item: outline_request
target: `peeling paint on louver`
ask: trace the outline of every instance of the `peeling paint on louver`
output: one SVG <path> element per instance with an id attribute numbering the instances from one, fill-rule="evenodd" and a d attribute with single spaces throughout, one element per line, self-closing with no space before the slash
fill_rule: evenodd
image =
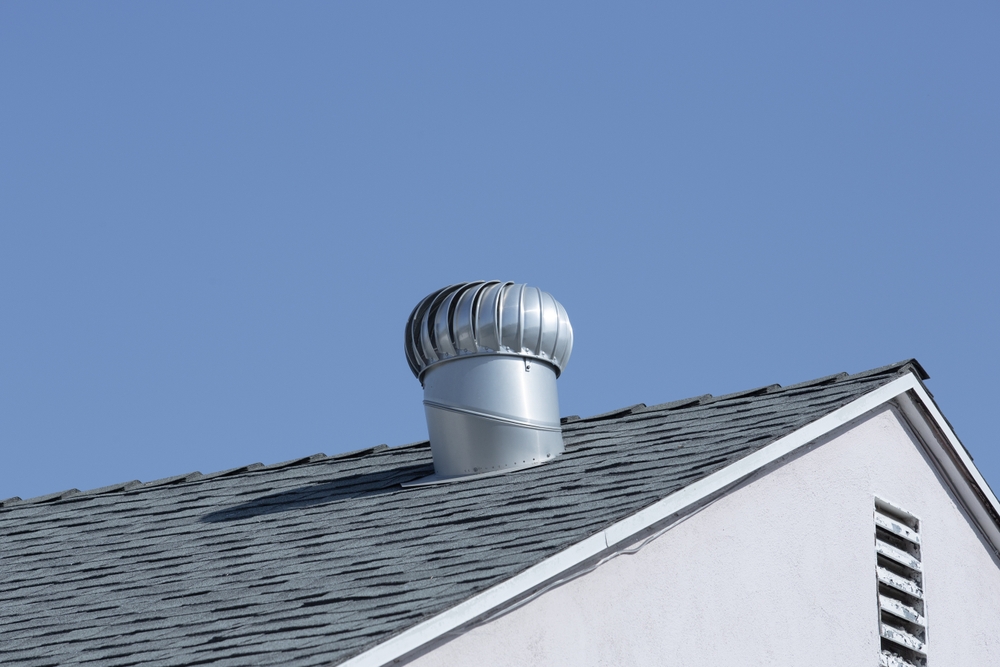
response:
<path id="1" fill-rule="evenodd" d="M 915 651 L 924 652 L 925 648 L 924 643 L 904 630 L 891 626 L 883 622 L 880 633 L 883 638 Z"/>
<path id="2" fill-rule="evenodd" d="M 891 546 L 880 540 L 876 539 L 876 552 L 906 567 L 919 571 L 922 569 L 920 561 L 904 551 Z"/>
<path id="3" fill-rule="evenodd" d="M 926 625 L 925 619 L 913 608 L 904 604 L 898 600 L 879 594 L 880 609 L 906 621 L 922 625 Z"/>
<path id="4" fill-rule="evenodd" d="M 879 610 L 879 632 L 881 645 L 880 664 L 885 667 L 924 667 L 928 664 L 926 652 L 927 628 L 925 603 L 923 595 L 923 570 L 920 551 L 919 520 L 908 512 L 876 497 L 874 513 L 877 595 Z"/>
<path id="5" fill-rule="evenodd" d="M 884 649 L 880 654 L 880 667 L 915 667 L 914 664 L 906 660 L 897 654 Z"/>
<path id="6" fill-rule="evenodd" d="M 904 539 L 915 544 L 920 545 L 920 540 L 919 535 L 904 525 L 881 514 L 876 512 L 875 515 L 875 522 L 876 526 L 883 528 Z"/>
<path id="7" fill-rule="evenodd" d="M 923 594 L 921 589 L 917 584 L 912 581 L 899 576 L 881 567 L 877 567 L 877 577 L 878 581 L 917 598 L 922 598 Z"/>

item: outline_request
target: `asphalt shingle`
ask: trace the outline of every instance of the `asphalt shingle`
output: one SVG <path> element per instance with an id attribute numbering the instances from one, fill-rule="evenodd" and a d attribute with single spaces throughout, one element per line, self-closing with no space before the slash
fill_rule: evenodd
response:
<path id="1" fill-rule="evenodd" d="M 71 492 L 0 503 L 0 662 L 36 666 L 60 664 L 270 664 L 291 665 L 336 664 L 496 584 L 908 372 L 927 377 L 914 360 L 851 376 L 842 374 L 782 388 L 775 385 L 715 398 L 705 396 L 648 407 L 642 404 L 591 417 L 563 419 L 566 454 L 545 465 L 504 475 L 437 486 L 400 487 L 433 471 L 428 443 L 389 448 L 384 445 L 333 457 L 315 455 L 268 466 L 254 464 L 208 475 L 188 474 L 144 484 L 129 482 L 87 492 Z"/>

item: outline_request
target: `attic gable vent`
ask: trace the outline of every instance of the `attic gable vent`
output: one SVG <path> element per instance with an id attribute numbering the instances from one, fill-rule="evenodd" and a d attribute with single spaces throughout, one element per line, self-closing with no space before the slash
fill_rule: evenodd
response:
<path id="1" fill-rule="evenodd" d="M 926 665 L 927 626 L 923 590 L 923 569 L 921 557 L 920 522 L 912 514 L 876 497 L 874 511 L 877 588 L 881 648 L 880 667 L 922 667 Z"/>

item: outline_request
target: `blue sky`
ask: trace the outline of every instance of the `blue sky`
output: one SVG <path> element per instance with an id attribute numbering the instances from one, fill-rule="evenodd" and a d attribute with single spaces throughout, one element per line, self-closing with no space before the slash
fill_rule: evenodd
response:
<path id="1" fill-rule="evenodd" d="M 402 355 L 402 324 L 420 297 L 446 283 L 500 278 L 541 286 L 565 304 L 576 330 L 574 357 L 559 382 L 562 414 L 581 414 L 863 370 L 916 356 L 933 376 L 928 385 L 993 488 L 1000 488 L 1000 458 L 993 420 L 998 401 L 1000 150 L 1000 8 L 994 3 L 747 3 L 523 5 L 271 3 L 6 3 L 0 4 L 0 452 L 0 499 L 103 485 L 425 439 L 421 392 Z"/>

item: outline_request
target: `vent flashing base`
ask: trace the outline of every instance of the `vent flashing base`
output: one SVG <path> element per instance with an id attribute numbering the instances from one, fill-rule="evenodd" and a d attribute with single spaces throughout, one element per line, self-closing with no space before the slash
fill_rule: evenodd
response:
<path id="1" fill-rule="evenodd" d="M 434 474 L 429 475 L 410 482 L 401 483 L 401 486 L 405 488 L 436 485 L 460 482 L 470 480 L 475 480 L 508 474 L 508 473 L 540 466 L 545 464 L 552 460 L 555 456 L 554 455 L 542 460 L 496 470 L 475 474 L 453 475 L 449 476 Z"/>

